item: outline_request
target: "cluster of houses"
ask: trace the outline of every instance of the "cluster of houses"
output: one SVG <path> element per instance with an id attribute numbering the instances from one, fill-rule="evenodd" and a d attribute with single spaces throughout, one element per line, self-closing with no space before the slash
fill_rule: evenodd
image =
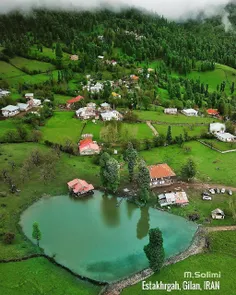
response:
<path id="1" fill-rule="evenodd" d="M 2 113 L 3 116 L 7 118 L 8 117 L 13 117 L 20 113 L 21 112 L 26 112 L 33 108 L 35 108 L 41 106 L 42 103 L 41 100 L 37 99 L 34 98 L 34 94 L 32 93 L 28 93 L 24 95 L 27 101 L 26 103 L 17 103 L 17 105 L 9 105 L 1 109 Z"/>
<path id="2" fill-rule="evenodd" d="M 76 112 L 77 119 L 78 118 L 84 120 L 93 119 L 97 119 L 101 118 L 104 121 L 109 121 L 114 120 L 119 121 L 123 119 L 123 116 L 117 110 L 113 110 L 109 104 L 105 102 L 100 105 L 101 106 L 97 108 L 96 104 L 91 102 L 87 104 L 86 107 L 79 108 Z"/>
<path id="3" fill-rule="evenodd" d="M 92 140 L 92 134 L 86 134 L 81 137 L 83 137 L 80 141 L 78 145 L 78 150 L 79 148 L 80 155 L 84 156 L 87 155 L 92 155 L 99 154 L 101 150 L 101 148 L 97 143 L 97 142 Z"/>
<path id="4" fill-rule="evenodd" d="M 198 111 L 194 109 L 190 109 L 192 108 L 188 109 L 184 109 L 180 112 L 186 116 L 191 117 L 197 117 L 198 115 Z M 165 114 L 173 115 L 177 115 L 178 113 L 178 109 L 176 108 L 166 108 L 164 111 Z"/>
<path id="5" fill-rule="evenodd" d="M 218 123 L 218 122 L 216 123 L 211 123 L 210 126 L 210 133 L 214 135 L 217 139 L 223 142 L 235 142 L 236 140 L 236 136 L 230 133 L 226 132 L 226 125 L 222 123 Z"/>

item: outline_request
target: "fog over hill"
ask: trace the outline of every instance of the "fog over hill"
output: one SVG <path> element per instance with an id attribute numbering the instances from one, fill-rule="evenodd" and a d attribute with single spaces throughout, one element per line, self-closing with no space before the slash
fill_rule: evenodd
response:
<path id="1" fill-rule="evenodd" d="M 225 0 L 144 0 L 128 0 L 130 1 L 122 0 L 86 0 L 88 1 L 80 0 L 9 0 L 0 0 L 0 12 L 3 13 L 16 9 L 28 10 L 34 7 L 42 8 L 43 7 L 53 9 L 57 8 L 66 9 L 94 9 L 108 6 L 114 9 L 118 10 L 124 7 L 131 6 L 144 9 L 155 12 L 166 17 L 170 19 L 193 18 L 197 15 L 202 11 L 208 16 L 221 13 L 225 16 L 223 12 L 225 5 L 233 1 Z"/>

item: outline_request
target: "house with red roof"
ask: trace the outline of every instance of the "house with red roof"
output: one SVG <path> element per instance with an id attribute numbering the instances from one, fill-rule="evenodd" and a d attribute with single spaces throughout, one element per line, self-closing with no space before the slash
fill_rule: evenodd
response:
<path id="1" fill-rule="evenodd" d="M 67 108 L 69 108 L 69 109 L 76 103 L 84 99 L 84 97 L 80 95 L 67 101 Z"/>
<path id="2" fill-rule="evenodd" d="M 86 139 L 82 139 L 79 143 L 79 149 L 80 155 L 90 155 L 99 154 L 101 149 L 97 143 L 95 142 L 97 141 L 93 141 L 92 138 L 84 138 Z"/>
<path id="3" fill-rule="evenodd" d="M 94 189 L 93 185 L 92 184 L 88 184 L 85 180 L 77 179 L 75 179 L 67 183 L 69 191 L 73 194 L 77 196 L 86 195 L 84 194 L 92 193 Z"/>
<path id="4" fill-rule="evenodd" d="M 172 184 L 176 181 L 176 175 L 170 167 L 165 163 L 163 164 L 153 165 L 148 167 L 150 175 L 150 187 L 152 188 L 157 187 L 161 187 L 168 186 Z"/>
<path id="5" fill-rule="evenodd" d="M 207 112 L 208 115 L 214 117 L 218 117 L 219 115 L 219 113 L 217 109 L 208 109 Z"/>

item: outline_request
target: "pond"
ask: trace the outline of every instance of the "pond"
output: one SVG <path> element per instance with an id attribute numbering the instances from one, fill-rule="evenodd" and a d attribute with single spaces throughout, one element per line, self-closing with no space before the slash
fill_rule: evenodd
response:
<path id="1" fill-rule="evenodd" d="M 69 268 L 80 275 L 96 280 L 110 282 L 120 279 L 146 268 L 149 265 L 142 248 L 148 243 L 148 233 L 149 229 L 158 227 L 162 230 L 166 257 L 172 256 L 186 249 L 190 244 L 197 229 L 196 224 L 188 221 L 181 217 L 147 207 L 140 208 L 134 204 L 113 196 L 106 196 L 101 192 L 95 191 L 94 195 L 80 199 L 74 199 L 66 195 L 48 198 L 44 198 L 35 203 L 24 212 L 21 217 L 20 223 L 24 232 L 28 238 L 35 242 L 32 238 L 32 225 L 35 221 L 39 223 L 40 229 L 42 233 L 42 239 L 39 244 L 44 250 L 47 255 L 51 256 L 55 255 L 55 260 L 61 264 Z"/>

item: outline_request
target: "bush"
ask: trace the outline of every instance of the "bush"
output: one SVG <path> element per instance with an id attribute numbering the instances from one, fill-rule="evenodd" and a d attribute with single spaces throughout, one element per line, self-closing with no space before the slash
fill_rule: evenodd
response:
<path id="1" fill-rule="evenodd" d="M 7 244 L 12 244 L 15 238 L 15 234 L 10 232 L 6 233 L 5 232 L 3 239 L 4 243 Z"/>

